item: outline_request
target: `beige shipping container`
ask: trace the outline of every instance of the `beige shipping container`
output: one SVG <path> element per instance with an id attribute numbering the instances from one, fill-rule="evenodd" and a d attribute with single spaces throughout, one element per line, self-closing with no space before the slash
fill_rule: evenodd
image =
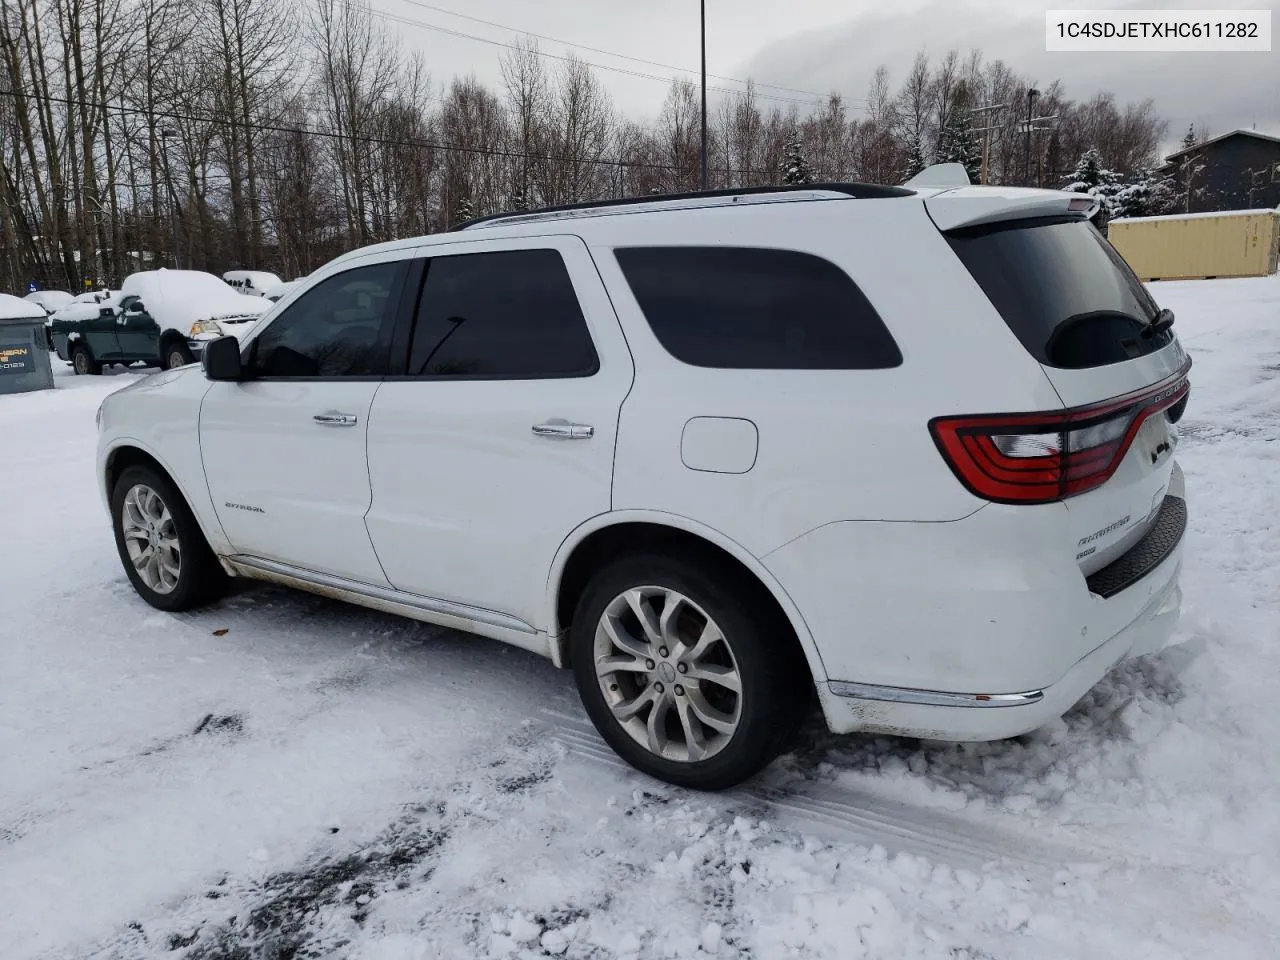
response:
<path id="1" fill-rule="evenodd" d="M 1276 272 L 1280 258 L 1280 210 L 1254 210 L 1120 219 L 1111 221 L 1107 228 L 1108 238 L 1142 280 L 1199 279 L 1203 278 L 1265 276 Z"/>

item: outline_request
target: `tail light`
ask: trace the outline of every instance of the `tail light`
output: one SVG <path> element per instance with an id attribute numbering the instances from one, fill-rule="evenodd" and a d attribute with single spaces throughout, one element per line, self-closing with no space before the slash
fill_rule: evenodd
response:
<path id="1" fill-rule="evenodd" d="M 1146 419 L 1168 409 L 1173 420 L 1181 416 L 1189 392 L 1188 361 L 1175 377 L 1138 392 L 1092 405 L 1053 412 L 939 417 L 928 424 L 936 445 L 961 483 L 975 495 L 994 502 L 1018 504 L 1043 504 L 1082 494 L 1103 484 L 1114 474 Z"/>

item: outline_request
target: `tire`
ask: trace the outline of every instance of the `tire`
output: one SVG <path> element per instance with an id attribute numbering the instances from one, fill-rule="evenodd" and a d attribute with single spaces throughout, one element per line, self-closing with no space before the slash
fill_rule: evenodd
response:
<path id="1" fill-rule="evenodd" d="M 671 555 L 654 553 L 622 558 L 605 567 L 589 583 L 578 604 L 570 629 L 571 659 L 577 687 L 585 709 L 602 737 L 625 761 L 646 774 L 675 785 L 709 791 L 723 790 L 753 776 L 790 744 L 813 694 L 807 672 L 790 638 L 790 625 L 760 598 L 759 587 L 721 563 L 696 563 Z M 709 621 L 723 639 L 705 646 L 698 642 Z M 644 631 L 632 602 L 637 599 L 650 618 L 651 632 Z M 599 677 L 596 664 L 606 657 L 622 668 Z M 669 620 L 661 616 L 670 603 L 676 612 Z M 608 613 L 613 632 L 601 624 Z M 614 711 L 634 714 L 622 720 Z M 732 690 L 734 675 L 740 692 Z"/>
<path id="2" fill-rule="evenodd" d="M 187 344 L 179 341 L 174 341 L 165 346 L 162 353 L 161 368 L 166 369 L 175 369 L 193 362 L 194 358 Z"/>
<path id="3" fill-rule="evenodd" d="M 70 362 L 76 375 L 100 375 L 103 368 L 102 364 L 96 360 L 85 346 L 78 344 L 71 350 Z"/>
<path id="4" fill-rule="evenodd" d="M 168 477 L 152 467 L 140 465 L 127 468 L 116 481 L 111 497 L 112 524 L 119 556 L 133 587 L 146 602 L 160 610 L 175 612 L 196 608 L 219 598 L 225 590 L 227 577 L 204 537 L 192 512 Z M 152 555 L 171 563 L 136 563 L 130 546 L 131 542 L 143 558 L 149 547 Z M 176 566 L 176 577 L 171 571 Z"/>

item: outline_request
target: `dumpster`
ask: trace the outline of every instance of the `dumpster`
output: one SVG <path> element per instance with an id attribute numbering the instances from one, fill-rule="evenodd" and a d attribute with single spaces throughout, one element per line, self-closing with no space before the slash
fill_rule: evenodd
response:
<path id="1" fill-rule="evenodd" d="M 54 388 L 54 383 L 49 358 L 45 327 L 46 315 L 39 305 L 5 294 L 0 294 L 0 395 Z"/>

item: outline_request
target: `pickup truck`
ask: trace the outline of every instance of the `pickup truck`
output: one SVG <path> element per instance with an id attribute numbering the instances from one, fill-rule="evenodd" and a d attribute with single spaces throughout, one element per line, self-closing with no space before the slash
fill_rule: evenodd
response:
<path id="1" fill-rule="evenodd" d="M 127 276 L 119 293 L 96 304 L 72 305 L 50 319 L 52 347 L 60 358 L 70 363 L 77 374 L 99 374 L 104 365 L 143 363 L 170 369 L 191 363 L 201 355 L 206 342 L 224 335 L 240 336 L 248 332 L 259 317 L 274 305 L 260 297 L 241 295 L 215 276 L 203 272 L 161 269 Z"/>

